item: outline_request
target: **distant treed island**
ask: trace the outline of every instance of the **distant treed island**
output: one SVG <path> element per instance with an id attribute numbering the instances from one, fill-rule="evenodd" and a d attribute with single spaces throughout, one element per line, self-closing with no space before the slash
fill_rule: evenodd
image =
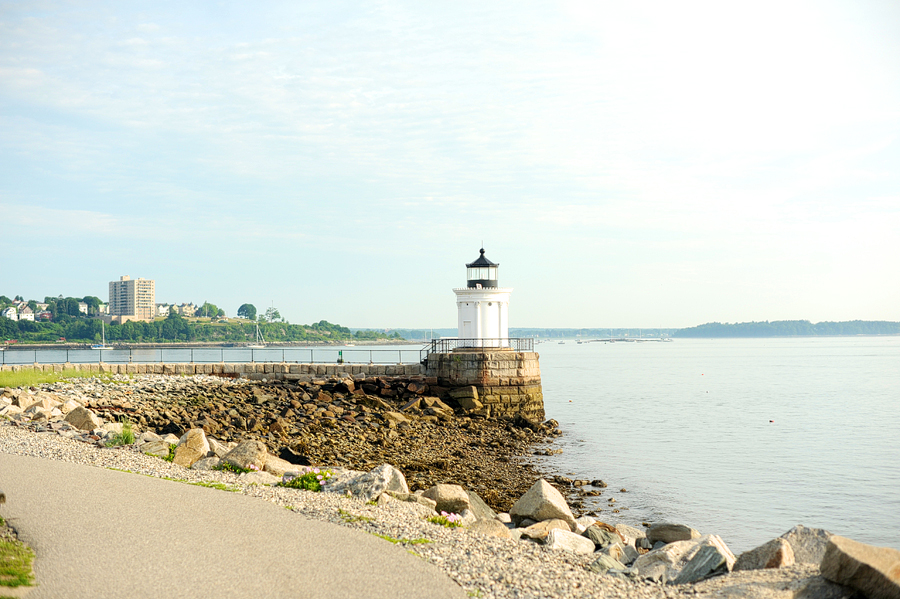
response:
<path id="1" fill-rule="evenodd" d="M 880 321 L 853 321 L 812 323 L 806 320 L 788 320 L 784 321 L 733 323 L 709 323 L 676 331 L 673 336 L 685 338 L 766 337 L 806 336 L 842 336 L 865 335 L 900 335 L 900 322 Z"/>

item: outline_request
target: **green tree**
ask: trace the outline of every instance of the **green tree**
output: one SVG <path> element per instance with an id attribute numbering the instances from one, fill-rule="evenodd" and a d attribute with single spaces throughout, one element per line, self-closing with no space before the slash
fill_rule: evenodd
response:
<path id="1" fill-rule="evenodd" d="M 282 318 L 280 314 L 277 309 L 273 307 L 267 308 L 264 316 L 264 320 L 268 322 L 274 322 L 277 320 L 281 320 Z"/>
<path id="2" fill-rule="evenodd" d="M 256 320 L 257 313 L 257 309 L 253 304 L 245 303 L 240 306 L 237 312 L 237 317 L 245 318 L 251 320 Z"/>

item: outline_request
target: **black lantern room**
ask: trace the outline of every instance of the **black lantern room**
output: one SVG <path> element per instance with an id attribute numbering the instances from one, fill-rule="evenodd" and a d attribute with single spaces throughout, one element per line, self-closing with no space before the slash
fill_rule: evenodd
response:
<path id="1" fill-rule="evenodd" d="M 494 288 L 498 287 L 498 269 L 499 265 L 492 262 L 485 257 L 485 250 L 482 248 L 478 259 L 471 263 L 467 264 L 467 288 Z"/>

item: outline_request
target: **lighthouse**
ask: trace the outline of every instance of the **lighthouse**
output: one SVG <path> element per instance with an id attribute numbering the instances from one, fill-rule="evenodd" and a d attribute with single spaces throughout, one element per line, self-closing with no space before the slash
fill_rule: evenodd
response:
<path id="1" fill-rule="evenodd" d="M 509 348 L 508 321 L 509 298 L 513 289 L 499 287 L 498 279 L 499 264 L 491 262 L 485 255 L 485 250 L 481 248 L 479 257 L 473 262 L 466 264 L 467 272 L 467 287 L 452 289 L 456 295 L 458 311 L 458 336 L 462 347 Z"/>

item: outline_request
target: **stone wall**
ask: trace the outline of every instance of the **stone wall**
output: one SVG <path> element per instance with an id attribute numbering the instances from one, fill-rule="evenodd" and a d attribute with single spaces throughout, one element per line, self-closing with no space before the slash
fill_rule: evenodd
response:
<path id="1" fill-rule="evenodd" d="M 544 420 L 544 413 L 539 361 L 539 356 L 536 352 L 492 351 L 469 350 L 446 353 L 433 353 L 428 356 L 425 372 L 427 377 L 435 377 L 439 385 L 451 388 L 473 386 L 477 390 L 478 398 L 493 416 L 514 416 L 518 414 L 540 421 Z"/>
<path id="2" fill-rule="evenodd" d="M 302 380 L 314 377 L 381 376 L 399 377 L 424 375 L 424 367 L 419 364 L 313 364 L 279 363 L 157 363 L 141 364 L 137 363 L 119 364 L 109 363 L 73 364 L 49 364 L 1 365 L 0 371 L 38 370 L 48 372 L 58 372 L 65 370 L 118 374 L 177 374 L 182 375 L 213 374 L 260 380 L 264 378 L 268 380 Z"/>

